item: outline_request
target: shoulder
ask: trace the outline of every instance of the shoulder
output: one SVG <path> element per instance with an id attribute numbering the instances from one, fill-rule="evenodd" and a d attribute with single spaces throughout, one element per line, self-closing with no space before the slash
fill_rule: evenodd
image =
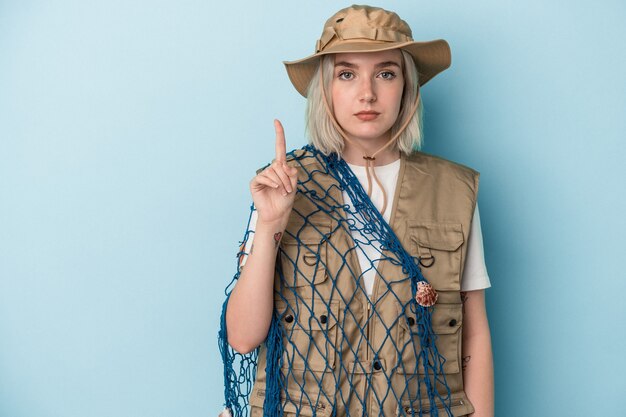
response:
<path id="1" fill-rule="evenodd" d="M 469 185 L 473 188 L 477 188 L 480 174 L 479 172 L 467 166 L 444 158 L 419 151 L 416 151 L 406 157 L 407 168 L 411 168 L 440 179 L 444 181 L 455 180 L 459 180 Z"/>
<path id="2" fill-rule="evenodd" d="M 407 164 L 415 167 L 429 170 L 446 171 L 462 174 L 470 176 L 475 176 L 479 175 L 479 172 L 467 166 L 444 158 L 419 151 L 415 151 L 414 153 L 406 157 Z"/>
<path id="3" fill-rule="evenodd" d="M 415 151 L 410 155 L 406 157 L 406 162 L 413 165 L 418 166 L 444 170 L 452 170 L 474 175 L 479 174 L 476 170 L 465 165 L 437 156 L 419 151 Z"/>

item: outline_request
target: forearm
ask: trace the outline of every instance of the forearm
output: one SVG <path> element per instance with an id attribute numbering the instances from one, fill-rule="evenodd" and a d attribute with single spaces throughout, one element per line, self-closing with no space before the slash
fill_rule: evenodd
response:
<path id="1" fill-rule="evenodd" d="M 476 410 L 472 417 L 493 417 L 494 413 L 494 390 L 493 367 L 492 354 L 489 333 L 485 335 L 476 335 L 465 340 L 462 359 L 463 361 L 463 374 L 465 391 Z"/>
<path id="2" fill-rule="evenodd" d="M 484 303 L 484 291 L 473 291 L 466 293 L 465 308 L 465 322 L 463 338 L 462 367 L 465 392 L 474 406 L 475 410 L 472 417 L 494 417 L 494 384 L 492 351 L 490 333 Z"/>
<path id="3" fill-rule="evenodd" d="M 246 353 L 256 348 L 266 338 L 271 320 L 273 308 L 273 286 L 275 265 L 278 247 L 284 228 L 281 222 L 271 223 L 257 222 L 253 244 L 240 276 L 229 298 L 226 313 L 226 324 L 229 344 L 236 350 L 242 353 Z"/>

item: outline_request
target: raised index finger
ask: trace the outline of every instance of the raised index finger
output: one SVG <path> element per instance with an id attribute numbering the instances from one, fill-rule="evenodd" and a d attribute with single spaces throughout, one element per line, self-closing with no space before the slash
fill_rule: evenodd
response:
<path id="1" fill-rule="evenodd" d="M 276 135 L 276 142 L 275 146 L 276 156 L 276 161 L 281 162 L 286 162 L 286 144 L 283 126 L 278 119 L 274 119 L 274 123 Z"/>

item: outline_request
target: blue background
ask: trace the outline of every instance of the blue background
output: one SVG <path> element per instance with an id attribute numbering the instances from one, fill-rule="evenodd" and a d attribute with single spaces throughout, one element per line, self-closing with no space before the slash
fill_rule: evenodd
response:
<path id="1" fill-rule="evenodd" d="M 304 101 L 291 86 L 280 61 L 301 58 L 311 53 L 326 18 L 346 4 L 333 1 L 216 2 L 200 1 L 20 1 L 0 1 L 0 417 L 198 416 L 216 415 L 222 406 L 221 364 L 215 338 L 224 288 L 234 274 L 237 243 L 242 237 L 250 201 L 248 183 L 255 170 L 273 157 L 273 117 L 284 121 L 289 148 L 304 145 Z M 411 25 L 416 39 L 447 38 L 453 50 L 453 66 L 424 87 L 426 151 L 472 166 L 481 172 L 480 205 L 487 263 L 493 286 L 487 293 L 496 369 L 497 416 L 536 416 L 623 415 L 626 365 L 625 251 L 626 107 L 626 4 L 620 1 L 410 1 L 378 1 L 381 6 L 397 11 Z"/>

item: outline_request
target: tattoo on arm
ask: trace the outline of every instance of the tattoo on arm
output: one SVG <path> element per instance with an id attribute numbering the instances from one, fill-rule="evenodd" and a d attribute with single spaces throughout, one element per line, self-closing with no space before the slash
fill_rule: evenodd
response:
<path id="1" fill-rule="evenodd" d="M 279 233 L 275 233 L 273 237 L 274 239 L 275 248 L 278 247 L 279 244 L 282 236 L 282 232 L 277 232 Z M 251 255 L 253 254 L 255 245 L 254 242 L 253 242 L 250 247 L 249 255 Z"/>
<path id="2" fill-rule="evenodd" d="M 471 356 L 467 356 L 462 358 L 462 370 L 465 371 L 468 364 L 471 359 Z"/>
<path id="3" fill-rule="evenodd" d="M 275 248 L 277 248 L 280 242 L 282 236 L 282 232 L 278 232 L 274 234 L 274 238 Z"/>

